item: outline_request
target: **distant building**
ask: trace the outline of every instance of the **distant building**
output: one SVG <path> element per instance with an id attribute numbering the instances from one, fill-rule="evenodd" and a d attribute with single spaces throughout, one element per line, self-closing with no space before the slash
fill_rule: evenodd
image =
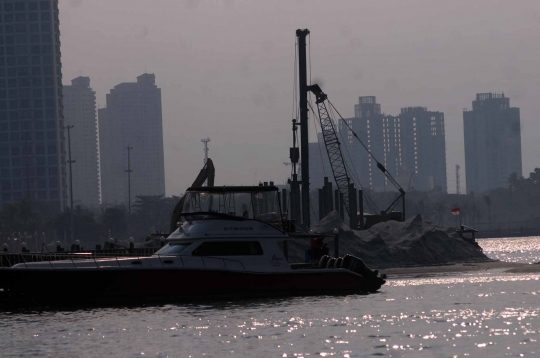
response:
<path id="1" fill-rule="evenodd" d="M 385 165 L 386 153 L 392 152 L 386 148 L 388 134 L 386 128 L 393 128 L 393 118 L 388 122 L 388 118 L 381 113 L 381 105 L 377 103 L 375 96 L 364 96 L 359 98 L 359 103 L 355 105 L 355 117 L 345 119 L 352 131 L 340 120 L 338 127 L 341 135 L 345 140 L 346 150 L 352 159 L 352 165 L 348 166 L 353 169 L 353 174 L 357 175 L 360 182 L 364 188 L 379 191 L 384 191 L 386 183 L 384 176 L 376 166 L 376 163 L 366 149 L 367 148 L 381 163 Z M 353 135 L 353 131 L 357 134 L 359 138 L 366 147 L 363 146 Z M 349 155 L 347 155 L 347 160 L 350 160 Z"/>
<path id="2" fill-rule="evenodd" d="M 373 155 L 398 181 L 405 190 L 409 189 L 409 184 L 417 190 L 429 190 L 438 189 L 443 192 L 447 192 L 445 139 L 444 124 L 444 114 L 440 112 L 431 112 L 423 107 L 413 107 L 403 108 L 398 116 L 385 115 L 381 111 L 381 107 L 374 96 L 359 97 L 359 104 L 355 105 L 355 117 L 344 119 L 352 129 L 351 131 L 343 122 L 339 121 L 339 131 L 348 152 L 352 158 L 351 175 L 357 176 L 363 187 L 378 191 L 395 190 L 382 173 L 377 167 L 377 163 L 368 153 L 367 148 Z M 352 135 L 353 130 L 357 135 L 366 148 Z"/>
<path id="3" fill-rule="evenodd" d="M 71 148 L 72 160 L 77 161 L 72 165 L 73 177 L 73 197 L 74 205 L 82 204 L 88 206 L 96 206 L 100 204 L 99 159 L 98 161 L 98 134 L 96 106 L 96 96 L 94 91 L 90 87 L 90 77 L 79 77 L 72 80 L 72 85 L 67 85 L 63 87 L 64 100 L 64 109 L 65 125 L 73 125 L 74 127 L 70 130 L 71 138 Z M 66 152 L 70 149 L 66 147 Z"/>
<path id="4" fill-rule="evenodd" d="M 161 94 L 161 89 L 155 85 L 155 74 L 143 74 L 137 78 L 137 83 L 122 83 L 114 87 L 106 97 L 107 107 L 99 110 L 100 157 L 101 173 L 102 203 L 107 204 L 128 204 L 128 181 L 126 172 L 128 165 L 128 146 L 133 147 L 131 155 L 131 199 L 133 203 L 137 195 L 165 195 L 164 159 Z"/>
<path id="5" fill-rule="evenodd" d="M 58 0 L 49 0 L 35 1 L 20 0 L 0 2 L 0 81 L 0 204 L 8 204 L 20 201 L 25 198 L 40 203 L 53 213 L 63 210 L 67 201 L 66 163 L 63 128 L 62 83 Z"/>
<path id="6" fill-rule="evenodd" d="M 429 111 L 424 107 L 408 107 L 402 108 L 398 120 L 399 130 L 401 145 L 401 165 L 404 170 L 408 170 L 412 178 L 410 181 L 413 187 L 417 190 L 438 190 L 447 193 L 446 156 L 444 114 L 441 112 L 435 112 Z"/>
<path id="7" fill-rule="evenodd" d="M 463 114 L 464 124 L 465 152 L 466 178 L 466 188 L 468 193 L 472 192 L 479 193 L 488 190 L 508 186 L 507 181 L 512 173 L 517 173 L 518 177 L 522 175 L 521 137 L 520 122 L 520 108 L 510 108 L 510 99 L 503 94 L 487 93 L 479 93 L 472 103 L 473 107 L 472 111 L 464 110 Z"/>

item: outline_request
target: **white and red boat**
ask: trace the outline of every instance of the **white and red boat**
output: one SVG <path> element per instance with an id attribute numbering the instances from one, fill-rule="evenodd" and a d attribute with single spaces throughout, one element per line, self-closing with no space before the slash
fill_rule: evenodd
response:
<path id="1" fill-rule="evenodd" d="M 9 268 L 0 269 L 0 285 L 6 298 L 14 302 L 38 302 L 55 304 L 88 302 L 97 303 L 120 303 L 157 301 L 168 302 L 185 299 L 209 299 L 229 297 L 262 297 L 296 295 L 335 294 L 370 292 L 377 291 L 385 281 L 378 272 L 368 269 L 359 258 L 347 255 L 341 258 L 322 257 L 318 263 L 306 264 L 290 264 L 287 257 L 287 242 L 295 239 L 284 230 L 283 217 L 280 210 L 278 189 L 274 186 L 252 187 L 211 187 L 191 188 L 187 190 L 182 211 L 182 219 L 177 230 L 168 236 L 166 245 L 150 257 L 115 257 L 111 258 L 51 261 L 18 264 Z"/>

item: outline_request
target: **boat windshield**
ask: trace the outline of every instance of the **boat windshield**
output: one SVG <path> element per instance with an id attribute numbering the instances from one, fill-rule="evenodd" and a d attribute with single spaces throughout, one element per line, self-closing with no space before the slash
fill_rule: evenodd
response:
<path id="1" fill-rule="evenodd" d="M 182 253 L 186 248 L 190 246 L 192 242 L 183 243 L 172 242 L 170 242 L 164 246 L 154 254 L 157 255 L 178 255 Z"/>
<path id="2" fill-rule="evenodd" d="M 281 222 L 282 217 L 279 200 L 279 191 L 260 190 L 260 192 L 254 191 L 247 191 L 243 192 L 239 191 L 230 192 L 225 190 L 217 192 L 213 191 L 195 190 L 197 191 L 187 191 L 182 212 L 185 217 L 189 217 L 189 213 L 212 213 L 223 214 L 238 218 L 251 219 L 255 219 L 267 222 Z M 219 215 L 214 216 L 209 215 L 205 218 L 217 218 Z"/>

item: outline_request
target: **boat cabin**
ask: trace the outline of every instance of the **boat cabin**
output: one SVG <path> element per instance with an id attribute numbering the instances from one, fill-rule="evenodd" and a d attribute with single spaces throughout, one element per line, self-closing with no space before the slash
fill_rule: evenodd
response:
<path id="1" fill-rule="evenodd" d="M 182 211 L 182 215 L 187 219 L 190 214 L 199 213 L 213 213 L 222 214 L 245 219 L 255 219 L 278 224 L 283 220 L 280 202 L 279 191 L 277 187 L 273 186 L 223 186 L 219 187 L 191 187 L 186 191 Z"/>
<path id="2" fill-rule="evenodd" d="M 178 228 L 167 239 L 167 244 L 156 253 L 156 255 L 177 255 L 193 257 L 213 257 L 241 259 L 243 263 L 252 266 L 259 266 L 264 263 L 265 267 L 286 266 L 286 261 L 283 252 L 284 241 L 290 239 L 283 229 L 283 219 L 279 198 L 279 190 L 274 186 L 234 186 L 232 187 L 204 187 L 190 188 L 186 191 L 181 219 Z"/>

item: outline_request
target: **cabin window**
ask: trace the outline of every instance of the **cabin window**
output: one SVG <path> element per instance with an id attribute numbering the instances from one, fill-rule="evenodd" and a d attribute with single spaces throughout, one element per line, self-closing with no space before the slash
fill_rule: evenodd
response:
<path id="1" fill-rule="evenodd" d="M 187 243 L 169 243 L 156 252 L 156 254 L 161 255 L 177 255 L 181 253 L 188 247 L 191 245 L 191 242 Z"/>
<path id="2" fill-rule="evenodd" d="M 263 251 L 259 242 L 255 241 L 220 241 L 218 242 L 204 242 L 192 252 L 192 256 L 239 256 L 262 255 Z"/>

